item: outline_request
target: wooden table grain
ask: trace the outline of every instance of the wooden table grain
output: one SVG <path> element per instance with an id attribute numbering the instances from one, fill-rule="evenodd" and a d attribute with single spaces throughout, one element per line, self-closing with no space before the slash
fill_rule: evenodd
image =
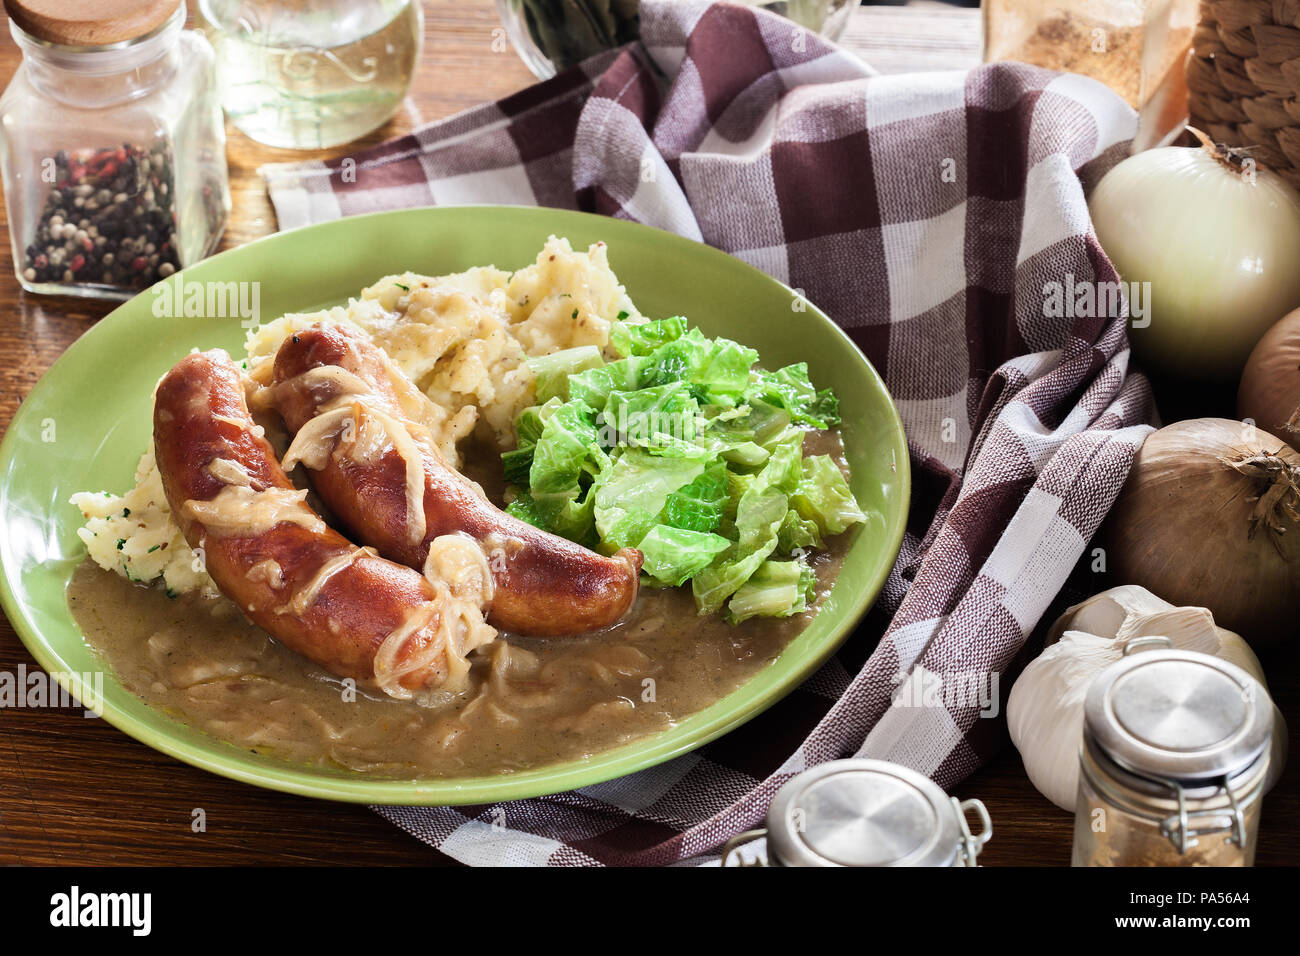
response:
<path id="1" fill-rule="evenodd" d="M 75 710 L 0 709 L 0 864 L 449 864 L 453 861 L 394 827 L 363 806 L 330 803 L 263 790 L 203 772 L 149 749 L 100 720 L 87 719 Z M 367 140 L 377 142 L 478 103 L 515 92 L 532 80 L 514 53 L 494 51 L 496 16 L 490 0 L 425 0 L 425 51 L 410 95 L 397 117 Z M 110 308 L 83 300 L 28 296 L 12 277 L 7 227 L 0 231 L 0 429 L 6 428 L 21 400 L 60 353 Z M 959 796 L 980 796 L 990 809 L 997 830 L 982 859 L 988 865 L 1067 865 L 1072 821 L 1029 786 L 1017 754 L 1009 747 L 958 789 Z M 304 155 L 260 146 L 231 128 L 228 147 L 235 214 L 222 244 L 225 249 L 275 231 L 275 218 L 257 169 L 262 163 L 298 159 Z M 1300 863 L 1300 773 L 1294 764 L 1266 804 L 1258 860 L 1262 864 Z M 951 14 L 936 29 L 913 32 L 925 65 L 967 66 L 978 40 L 963 40 Z M 1274 693 L 1293 726 L 1300 715 L 1300 692 L 1293 667 L 1282 665 L 1270 670 Z M 6 619 L 0 622 L 0 672 L 37 667 Z M 869 51 L 880 35 L 865 13 L 853 24 L 848 46 Z M 20 58 L 6 31 L 0 42 L 0 83 L 7 83 Z M 907 33 L 896 9 L 875 23 Z M 202 809 L 207 828 L 197 833 L 192 823 Z M 937 35 L 939 50 L 923 38 Z"/>

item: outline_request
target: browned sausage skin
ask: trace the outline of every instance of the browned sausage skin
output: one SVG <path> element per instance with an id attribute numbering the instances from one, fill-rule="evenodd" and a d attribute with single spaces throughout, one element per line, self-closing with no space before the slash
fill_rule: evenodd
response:
<path id="1" fill-rule="evenodd" d="M 171 511 L 190 545 L 199 550 L 214 582 L 250 619 L 282 643 L 339 676 L 375 682 L 387 693 L 400 698 L 433 688 L 464 672 L 464 653 L 495 635 L 481 622 L 457 620 L 464 609 L 418 573 L 358 547 L 325 524 L 295 490 L 248 410 L 242 377 L 224 351 L 187 355 L 160 381 L 155 397 L 153 447 Z"/>
<path id="2" fill-rule="evenodd" d="M 495 590 L 487 618 L 497 628 L 521 634 L 547 636 L 577 634 L 611 626 L 624 616 L 636 599 L 642 554 L 627 548 L 608 558 L 507 515 L 484 497 L 478 488 L 444 460 L 430 439 L 418 442 L 418 454 L 424 482 L 419 504 L 408 492 L 408 461 L 392 443 L 379 455 L 353 453 L 348 446 L 377 412 L 388 419 L 388 427 L 421 435 L 421 427 L 402 414 L 415 387 L 401 377 L 374 345 L 355 332 L 340 326 L 320 325 L 293 334 L 281 345 L 275 360 L 273 402 L 291 432 L 297 433 L 329 407 L 351 417 L 351 437 L 336 429 L 328 454 L 317 454 L 309 464 L 316 491 L 350 533 L 386 557 L 412 567 L 423 567 L 431 539 L 458 531 L 470 535 L 490 553 Z M 422 505 L 423 518 L 412 535 L 412 511 Z M 347 400 L 364 390 L 350 406 Z"/>

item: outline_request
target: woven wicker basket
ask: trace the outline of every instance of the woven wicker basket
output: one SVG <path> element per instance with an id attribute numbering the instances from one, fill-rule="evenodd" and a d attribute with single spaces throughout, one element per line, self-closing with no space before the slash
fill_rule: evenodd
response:
<path id="1" fill-rule="evenodd" d="M 1300 189 L 1300 0 L 1203 0 L 1187 71 L 1191 123 L 1219 142 L 1248 149 L 1253 158 L 1277 171 Z"/>

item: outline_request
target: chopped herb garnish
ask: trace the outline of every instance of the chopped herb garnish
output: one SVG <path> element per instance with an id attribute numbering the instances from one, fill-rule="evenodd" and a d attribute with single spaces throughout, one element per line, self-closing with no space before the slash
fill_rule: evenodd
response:
<path id="1" fill-rule="evenodd" d="M 160 549 L 163 546 L 160 544 L 148 548 L 147 553 L 152 553 Z"/>
<path id="2" fill-rule="evenodd" d="M 576 320 L 578 318 L 579 314 L 579 309 L 575 308 L 572 313 L 572 318 Z"/>
<path id="3" fill-rule="evenodd" d="M 398 282 L 393 283 L 399 288 L 405 291 L 411 291 L 408 285 Z"/>
<path id="4" fill-rule="evenodd" d="M 165 592 L 166 596 L 171 599 L 176 599 L 179 595 L 172 588 L 168 587 Z"/>
<path id="5" fill-rule="evenodd" d="M 623 320 L 629 318 L 629 313 L 625 310 L 620 310 L 617 316 L 617 320 Z"/>
<path id="6" fill-rule="evenodd" d="M 131 512 L 128 506 L 123 509 L 123 517 L 129 517 Z"/>
<path id="7" fill-rule="evenodd" d="M 116 545 L 117 550 L 123 550 L 126 539 L 118 539 Z"/>

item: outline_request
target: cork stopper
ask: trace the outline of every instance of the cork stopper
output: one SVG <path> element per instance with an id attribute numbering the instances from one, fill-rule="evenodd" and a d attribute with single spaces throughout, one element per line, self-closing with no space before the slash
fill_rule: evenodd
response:
<path id="1" fill-rule="evenodd" d="M 69 46 L 105 46 L 135 39 L 151 32 L 164 24 L 180 6 L 181 0 L 3 0 L 6 12 L 23 31 L 34 37 L 52 43 Z"/>

